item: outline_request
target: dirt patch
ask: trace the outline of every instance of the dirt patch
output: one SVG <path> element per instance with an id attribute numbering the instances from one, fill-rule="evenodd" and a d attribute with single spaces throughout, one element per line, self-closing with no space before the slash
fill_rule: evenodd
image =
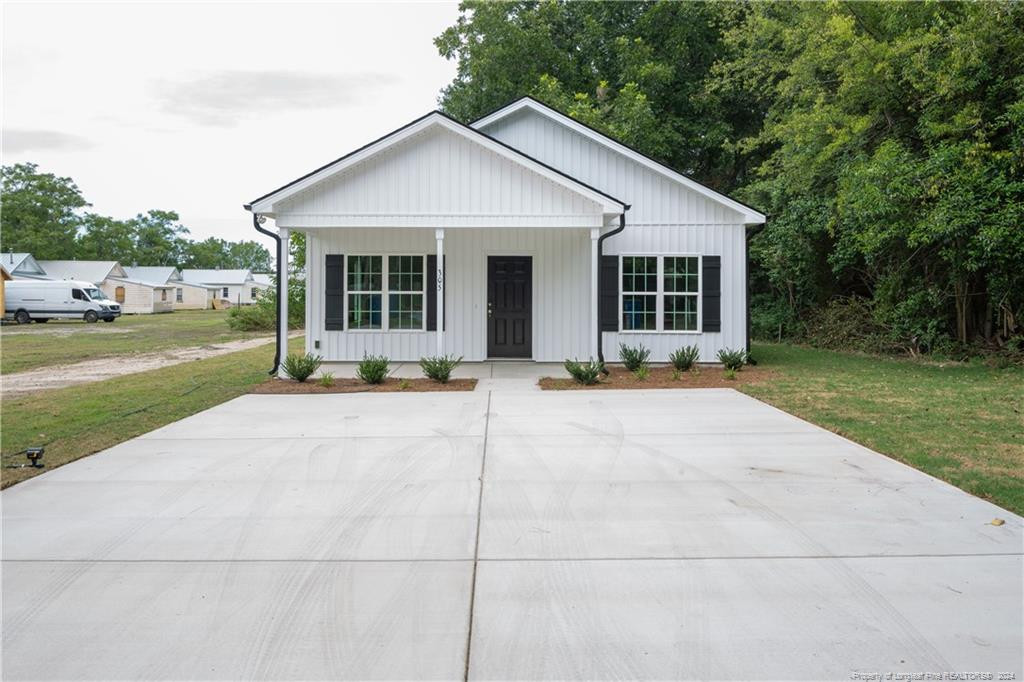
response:
<path id="1" fill-rule="evenodd" d="M 425 392 L 474 391 L 477 382 L 475 378 L 452 379 L 445 385 L 427 378 L 414 378 L 406 379 L 388 378 L 381 384 L 371 385 L 354 378 L 336 378 L 332 387 L 323 386 L 315 380 L 300 383 L 295 381 L 274 378 L 256 385 L 249 392 L 256 394 L 329 394 L 379 392 Z"/>
<path id="2" fill-rule="evenodd" d="M 115 377 L 142 372 L 191 361 L 203 359 L 253 348 L 273 342 L 275 337 L 260 337 L 258 338 L 227 342 L 218 344 L 169 350 L 161 352 L 134 354 L 103 358 L 65 365 L 50 366 L 1 376 L 4 398 L 40 391 L 105 380 Z"/>
<path id="3" fill-rule="evenodd" d="M 703 367 L 680 374 L 679 379 L 673 378 L 673 368 L 669 366 L 659 367 L 651 367 L 649 376 L 644 380 L 639 380 L 630 372 L 620 365 L 608 366 L 610 374 L 596 385 L 586 386 L 576 383 L 572 378 L 561 378 L 545 377 L 539 380 L 540 387 L 544 390 L 597 390 L 620 389 L 675 389 L 698 388 L 735 388 L 741 385 L 762 383 L 776 376 L 773 371 L 757 367 L 747 367 L 735 374 L 735 379 L 726 379 L 724 370 L 720 368 Z"/>

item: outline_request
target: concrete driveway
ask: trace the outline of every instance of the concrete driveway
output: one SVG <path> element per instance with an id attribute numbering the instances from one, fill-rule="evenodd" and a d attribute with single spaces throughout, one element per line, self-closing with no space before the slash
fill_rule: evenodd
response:
<path id="1" fill-rule="evenodd" d="M 3 491 L 3 679 L 463 679 L 855 679 L 856 674 L 972 672 L 1022 674 L 1022 518 L 731 390 L 246 396 Z"/>

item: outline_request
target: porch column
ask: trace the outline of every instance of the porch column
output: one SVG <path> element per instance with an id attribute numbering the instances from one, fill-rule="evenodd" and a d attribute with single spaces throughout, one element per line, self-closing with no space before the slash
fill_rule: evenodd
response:
<path id="1" fill-rule="evenodd" d="M 436 284 L 436 355 L 444 355 L 444 264 L 443 247 L 445 230 L 440 228 L 435 230 L 436 246 L 436 272 L 434 276 Z"/>
<path id="2" fill-rule="evenodd" d="M 288 353 L 288 289 L 289 283 L 288 276 L 289 228 L 278 228 L 281 244 L 278 256 L 279 262 L 281 299 L 279 303 L 280 305 L 281 316 L 279 321 L 281 342 L 281 361 Z M 279 367 L 279 378 L 287 378 L 283 370 Z"/>
<path id="3" fill-rule="evenodd" d="M 600 228 L 592 228 L 590 233 L 591 239 L 591 279 L 590 286 L 591 290 L 590 303 L 591 320 L 590 329 L 592 330 L 591 339 L 591 358 L 596 360 L 598 356 L 598 336 L 601 332 L 598 325 L 598 307 L 599 303 L 598 298 L 598 283 L 600 263 L 598 261 L 598 241 L 600 234 Z"/>

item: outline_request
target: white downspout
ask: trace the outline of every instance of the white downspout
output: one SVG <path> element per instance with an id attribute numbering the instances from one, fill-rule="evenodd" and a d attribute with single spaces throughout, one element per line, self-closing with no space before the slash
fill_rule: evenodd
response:
<path id="1" fill-rule="evenodd" d="M 599 301 L 598 280 L 600 264 L 598 258 L 598 240 L 601 232 L 600 228 L 592 228 L 590 232 L 591 240 L 591 279 L 590 286 L 591 290 L 590 301 L 590 329 L 598 329 L 598 307 Z M 598 338 L 596 334 L 591 334 L 591 351 L 590 356 L 592 360 L 598 357 Z M 597 334 L 602 333 L 598 330 Z"/>

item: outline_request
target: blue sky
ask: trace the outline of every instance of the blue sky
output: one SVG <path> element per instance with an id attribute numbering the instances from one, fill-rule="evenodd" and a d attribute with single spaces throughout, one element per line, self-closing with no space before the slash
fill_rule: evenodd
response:
<path id="1" fill-rule="evenodd" d="M 457 18 L 457 3 L 70 3 L 4 3 L 2 37 L 3 164 L 33 161 L 46 171 L 73 177 L 96 212 L 123 218 L 153 208 L 177 210 L 195 238 L 215 236 L 233 240 L 253 237 L 252 224 L 240 205 L 435 108 L 438 91 L 453 78 L 456 66 L 437 55 L 432 39 Z"/>

